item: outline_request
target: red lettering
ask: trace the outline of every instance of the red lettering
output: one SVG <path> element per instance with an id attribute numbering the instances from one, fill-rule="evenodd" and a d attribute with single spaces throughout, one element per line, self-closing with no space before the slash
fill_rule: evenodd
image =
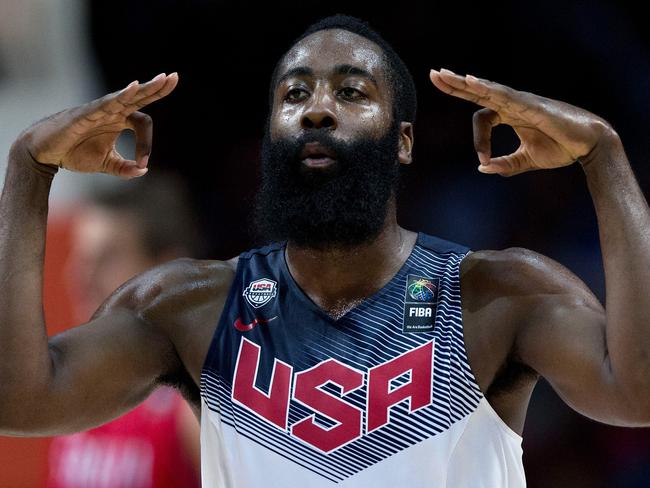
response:
<path id="1" fill-rule="evenodd" d="M 360 437 L 363 432 L 363 411 L 341 398 L 364 385 L 364 373 L 333 359 L 328 359 L 307 370 L 296 373 L 292 398 L 315 412 L 290 426 L 291 435 L 326 453 L 333 451 Z M 434 343 L 431 341 L 393 359 L 372 368 L 368 371 L 368 387 L 366 409 L 366 434 L 389 423 L 391 408 L 407 400 L 410 413 L 432 404 L 432 392 Z M 275 358 L 268 394 L 255 386 L 260 358 L 260 346 L 242 337 L 233 380 L 232 397 L 234 401 L 283 430 L 287 431 L 291 383 L 293 367 Z M 315 422 L 316 412 L 335 422 L 333 427 L 327 428 Z M 322 389 L 328 382 L 340 387 L 340 396 L 329 393 Z M 392 381 L 406 374 L 410 374 L 409 382 L 392 388 Z"/>
<path id="2" fill-rule="evenodd" d="M 255 386 L 259 364 L 260 346 L 242 337 L 239 353 L 234 375 L 232 398 L 243 406 L 282 429 L 286 431 L 287 423 L 292 367 L 275 358 L 268 395 Z"/>
<path id="3" fill-rule="evenodd" d="M 360 437 L 362 432 L 362 410 L 325 391 L 320 388 L 330 382 L 338 385 L 341 389 L 341 395 L 347 394 L 363 385 L 364 374 L 333 359 L 329 359 L 307 370 L 295 374 L 295 378 L 293 398 L 315 411 L 337 422 L 335 426 L 328 428 L 315 424 L 314 414 L 293 424 L 290 432 L 296 437 L 324 452 L 328 453 Z"/>
<path id="4" fill-rule="evenodd" d="M 369 370 L 367 409 L 367 434 L 388 423 L 391 408 L 405 400 L 409 400 L 409 409 L 411 413 L 430 404 L 431 402 L 433 365 L 432 367 L 433 351 L 433 340 L 423 345 Z M 389 388 L 392 380 L 394 379 L 410 371 L 410 378 L 409 382 L 393 389 Z"/>

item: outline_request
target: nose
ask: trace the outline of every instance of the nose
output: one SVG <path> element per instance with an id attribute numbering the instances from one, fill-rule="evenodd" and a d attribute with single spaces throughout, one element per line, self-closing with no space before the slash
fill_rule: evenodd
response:
<path id="1" fill-rule="evenodd" d="M 318 129 L 322 128 L 335 129 L 337 125 L 337 119 L 332 107 L 333 102 L 332 98 L 325 94 L 319 95 L 315 93 L 312 97 L 311 102 L 306 108 L 301 118 L 301 125 L 303 129 Z"/>

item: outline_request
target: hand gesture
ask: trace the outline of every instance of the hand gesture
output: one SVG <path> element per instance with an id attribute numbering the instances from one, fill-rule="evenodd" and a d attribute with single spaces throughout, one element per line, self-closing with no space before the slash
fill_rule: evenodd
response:
<path id="1" fill-rule="evenodd" d="M 554 168 L 568 165 L 580 158 L 588 157 L 604 134 L 610 135 L 615 131 L 605 120 L 587 111 L 563 102 L 516 90 L 504 85 L 469 75 L 461 76 L 445 69 L 439 71 L 431 70 L 430 77 L 433 84 L 443 92 L 486 107 L 475 112 L 473 119 L 474 145 L 480 160 L 479 171 L 509 176 L 532 170 Z M 512 154 L 491 158 L 491 129 L 498 124 L 511 125 L 520 140 L 520 146 Z"/>
<path id="2" fill-rule="evenodd" d="M 137 110 L 171 93 L 178 83 L 178 75 L 174 73 L 167 75 L 162 73 L 143 85 L 135 81 L 120 91 L 115 92 L 80 106 L 62 111 L 38 121 L 22 133 L 18 142 L 22 143 L 35 161 L 42 164 L 62 167 L 69 170 L 88 173 L 99 172 L 110 174 L 126 179 L 144 175 L 147 171 L 147 165 L 152 143 L 152 119 L 147 115 Z M 116 150 L 115 142 L 124 129 L 135 131 L 136 151 L 135 160 L 126 159 Z"/>

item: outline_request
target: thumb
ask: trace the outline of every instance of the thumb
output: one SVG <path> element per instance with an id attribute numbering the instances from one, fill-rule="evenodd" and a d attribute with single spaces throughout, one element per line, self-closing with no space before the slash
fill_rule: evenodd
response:
<path id="1" fill-rule="evenodd" d="M 115 149 L 113 149 L 107 160 L 105 167 L 104 173 L 114 175 L 126 180 L 145 175 L 148 171 L 148 167 L 140 168 L 135 161 L 126 159 Z"/>

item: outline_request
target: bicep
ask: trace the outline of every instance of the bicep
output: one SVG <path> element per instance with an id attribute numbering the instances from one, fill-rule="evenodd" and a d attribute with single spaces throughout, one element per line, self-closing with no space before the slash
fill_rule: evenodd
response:
<path id="1" fill-rule="evenodd" d="M 170 371 L 178 360 L 169 339 L 155 327 L 142 319 L 131 303 L 133 295 L 126 286 L 115 292 L 100 308 L 89 322 L 52 337 L 49 341 L 49 350 L 52 363 L 51 378 L 44 390 L 25 398 L 20 412 L 14 412 L 19 435 L 53 435 L 79 431 L 102 424 L 128 411 L 146 398 L 158 384 L 158 379 Z"/>
<path id="2" fill-rule="evenodd" d="M 54 375 L 48 398 L 48 406 L 59 419 L 57 428 L 70 432 L 81 430 L 106 422 L 130 410 L 146 398 L 158 384 L 158 380 L 176 360 L 173 347 L 166 338 L 130 310 L 118 309 L 52 338 L 50 344 Z"/>
<path id="3" fill-rule="evenodd" d="M 516 346 L 522 361 L 546 379 L 562 399 L 576 411 L 594 420 L 615 425 L 638 425 L 634 405 L 628 402 L 611 369 L 607 345 L 605 309 L 585 284 L 566 268 L 548 258 L 543 258 L 543 262 L 533 273 L 539 275 L 531 280 L 531 285 L 538 284 L 546 293 L 530 293 L 520 299 L 529 302 L 521 309 L 526 310 L 517 333 Z"/>

